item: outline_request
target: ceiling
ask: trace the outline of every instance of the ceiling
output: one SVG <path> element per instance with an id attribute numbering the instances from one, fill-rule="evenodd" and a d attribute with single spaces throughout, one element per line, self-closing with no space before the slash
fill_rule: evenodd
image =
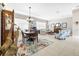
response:
<path id="1" fill-rule="evenodd" d="M 57 18 L 63 17 L 72 16 L 72 8 L 73 8 L 77 6 L 77 8 L 79 4 L 73 3 L 7 3 L 5 4 L 15 10 L 15 12 L 20 13 L 27 15 L 29 14 L 29 6 L 31 6 L 31 16 L 37 17 L 43 19 L 47 20 L 51 20 Z"/>

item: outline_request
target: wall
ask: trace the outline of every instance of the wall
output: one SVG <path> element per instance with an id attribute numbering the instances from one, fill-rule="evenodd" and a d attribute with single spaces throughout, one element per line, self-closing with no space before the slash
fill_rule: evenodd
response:
<path id="1" fill-rule="evenodd" d="M 54 19 L 50 21 L 49 22 L 49 29 L 53 30 L 52 29 L 51 26 L 53 25 L 51 24 L 61 23 L 65 23 L 66 21 L 67 25 L 67 29 L 68 28 L 72 29 L 72 17 L 68 17 L 64 18 Z"/>
<path id="2" fill-rule="evenodd" d="M 78 39 L 79 37 L 78 38 L 79 34 L 79 8 L 76 9 L 75 8 L 72 12 L 73 16 L 73 37 L 76 37 L 76 35 Z M 76 24 L 76 21 L 78 21 L 78 24 Z"/>

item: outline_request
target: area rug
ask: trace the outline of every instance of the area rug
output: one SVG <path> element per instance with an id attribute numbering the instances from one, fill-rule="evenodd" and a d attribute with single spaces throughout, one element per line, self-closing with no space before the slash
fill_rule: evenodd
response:
<path id="1" fill-rule="evenodd" d="M 37 45 L 37 49 L 38 51 L 52 44 L 53 42 L 46 39 L 42 39 L 38 41 L 40 42 L 36 43 L 39 45 Z"/>
<path id="2" fill-rule="evenodd" d="M 38 43 L 33 43 L 35 44 L 28 42 L 31 43 L 27 46 L 30 48 L 26 49 L 28 51 L 24 54 L 20 56 L 30 56 L 36 53 L 50 45 L 54 43 L 53 42 L 46 39 L 39 39 Z"/>

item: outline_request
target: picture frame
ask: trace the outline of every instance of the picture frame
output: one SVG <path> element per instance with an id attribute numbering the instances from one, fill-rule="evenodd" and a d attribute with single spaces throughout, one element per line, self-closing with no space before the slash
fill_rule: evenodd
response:
<path id="1" fill-rule="evenodd" d="M 61 27 L 61 24 L 60 23 L 56 23 L 55 26 L 57 27 Z"/>
<path id="2" fill-rule="evenodd" d="M 62 23 L 62 28 L 67 28 L 67 23 L 65 22 L 66 23 Z"/>

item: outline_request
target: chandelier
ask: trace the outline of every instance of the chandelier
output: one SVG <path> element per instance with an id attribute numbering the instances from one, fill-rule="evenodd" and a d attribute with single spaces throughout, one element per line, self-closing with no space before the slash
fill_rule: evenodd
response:
<path id="1" fill-rule="evenodd" d="M 29 13 L 28 18 L 28 22 L 31 22 L 31 7 L 29 7 Z"/>
<path id="2" fill-rule="evenodd" d="M 32 26 L 31 14 L 31 7 L 29 7 L 29 11 L 28 20 L 27 20 L 29 24 L 28 29 L 30 33 Z"/>

